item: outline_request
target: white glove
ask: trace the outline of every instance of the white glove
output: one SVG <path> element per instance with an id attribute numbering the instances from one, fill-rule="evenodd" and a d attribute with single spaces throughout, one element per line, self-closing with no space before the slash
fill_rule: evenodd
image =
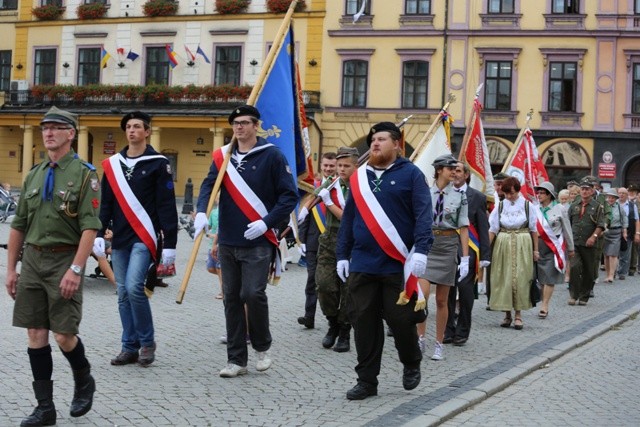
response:
<path id="1" fill-rule="evenodd" d="M 298 249 L 301 256 L 306 256 L 306 244 L 303 243 L 299 245 Z"/>
<path id="2" fill-rule="evenodd" d="M 482 268 L 486 268 L 486 267 L 490 266 L 491 262 L 491 261 L 486 260 L 482 260 L 479 262 L 479 266 Z"/>
<path id="3" fill-rule="evenodd" d="M 465 256 L 467 257 L 461 257 L 460 263 L 458 267 L 459 271 L 459 280 L 463 279 L 468 275 L 469 271 L 469 256 Z"/>
<path id="4" fill-rule="evenodd" d="M 104 238 L 100 237 L 96 237 L 94 241 L 93 248 L 93 252 L 96 256 L 100 257 L 104 257 L 106 256 L 105 249 L 105 242 Z"/>
<path id="5" fill-rule="evenodd" d="M 267 231 L 267 227 L 266 223 L 262 220 L 258 220 L 248 224 L 247 229 L 244 234 L 244 237 L 248 240 L 253 240 L 263 235 Z"/>
<path id="6" fill-rule="evenodd" d="M 168 266 L 175 263 L 176 257 L 176 249 L 163 249 L 162 252 L 162 263 L 164 266 Z"/>
<path id="7" fill-rule="evenodd" d="M 412 274 L 418 277 L 422 276 L 426 271 L 427 259 L 427 254 L 414 253 L 411 258 L 410 263 L 411 261 L 411 270 Z"/>
<path id="8" fill-rule="evenodd" d="M 349 275 L 349 261 L 347 260 L 339 260 L 337 263 L 337 273 L 339 277 L 345 284 Z"/>
<path id="9" fill-rule="evenodd" d="M 302 207 L 299 211 L 297 219 L 298 223 L 300 223 L 304 221 L 304 219 L 308 216 L 309 212 L 307 208 L 306 207 Z"/>
<path id="10" fill-rule="evenodd" d="M 318 196 L 322 198 L 322 200 L 325 205 L 326 206 L 330 206 L 334 204 L 332 200 L 331 199 L 330 192 L 328 189 L 324 188 L 319 191 Z"/>
<path id="11" fill-rule="evenodd" d="M 201 212 L 198 212 L 194 220 L 194 239 L 201 233 L 199 232 L 205 231 L 208 227 L 208 219 L 205 213 Z"/>

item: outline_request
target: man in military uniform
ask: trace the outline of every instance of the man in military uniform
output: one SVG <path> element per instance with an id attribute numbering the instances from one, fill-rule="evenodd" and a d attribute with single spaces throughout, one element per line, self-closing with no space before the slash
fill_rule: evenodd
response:
<path id="1" fill-rule="evenodd" d="M 56 411 L 53 399 L 53 362 L 49 340 L 49 331 L 53 332 L 57 343 L 72 369 L 75 385 L 70 411 L 72 417 L 82 416 L 91 409 L 95 385 L 82 341 L 77 335 L 82 315 L 82 297 L 83 271 L 97 231 L 102 226 L 97 216 L 101 192 L 94 166 L 79 159 L 70 147 L 77 134 L 77 115 L 52 107 L 41 121 L 42 138 L 49 160 L 34 167 L 27 176 L 22 188 L 21 196 L 11 228 L 8 246 L 8 262 L 6 284 L 8 293 L 14 301 L 13 326 L 27 328 L 28 336 L 28 354 L 34 380 L 32 384 L 38 404 L 30 416 L 22 421 L 21 426 L 52 425 L 56 423 Z M 20 276 L 16 269 L 23 249 Z"/>
<path id="2" fill-rule="evenodd" d="M 570 205 L 569 215 L 572 226 L 575 249 L 575 255 L 571 260 L 569 289 L 570 293 L 569 305 L 587 305 L 595 278 L 596 270 L 593 266 L 598 264 L 597 243 L 605 228 L 605 215 L 603 206 L 596 201 L 593 197 L 595 191 L 593 181 L 586 177 L 580 181 L 580 197 Z"/>

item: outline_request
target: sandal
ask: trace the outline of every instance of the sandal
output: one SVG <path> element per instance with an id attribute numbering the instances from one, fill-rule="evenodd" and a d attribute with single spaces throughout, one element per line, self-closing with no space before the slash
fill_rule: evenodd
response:
<path id="1" fill-rule="evenodd" d="M 507 328 L 511 327 L 512 319 L 510 315 L 505 317 L 500 325 L 500 327 Z"/>
<path id="2" fill-rule="evenodd" d="M 548 313 L 548 312 L 544 310 L 540 310 L 538 316 L 539 318 L 544 319 L 547 317 Z"/>
<path id="3" fill-rule="evenodd" d="M 523 323 L 521 318 L 516 317 L 514 321 L 514 328 L 517 330 L 522 330 L 523 328 Z"/>
<path id="4" fill-rule="evenodd" d="M 219 300 L 223 299 L 223 295 L 224 294 L 220 293 L 216 295 L 215 298 L 215 299 L 219 299 Z"/>

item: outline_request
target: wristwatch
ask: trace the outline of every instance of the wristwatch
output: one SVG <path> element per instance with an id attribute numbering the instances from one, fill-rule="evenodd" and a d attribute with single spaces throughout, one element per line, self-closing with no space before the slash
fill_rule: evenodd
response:
<path id="1" fill-rule="evenodd" d="M 82 275 L 82 267 L 78 265 L 73 264 L 69 267 L 72 272 L 77 275 L 80 276 Z"/>

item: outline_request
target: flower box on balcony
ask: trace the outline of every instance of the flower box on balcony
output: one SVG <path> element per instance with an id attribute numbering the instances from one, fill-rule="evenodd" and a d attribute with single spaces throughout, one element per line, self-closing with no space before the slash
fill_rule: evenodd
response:
<path id="1" fill-rule="evenodd" d="M 65 10 L 65 7 L 53 4 L 47 4 L 49 5 L 44 5 L 32 9 L 32 15 L 41 20 L 55 20 L 61 17 Z"/>
<path id="2" fill-rule="evenodd" d="M 145 16 L 152 17 L 167 16 L 171 16 L 176 14 L 178 8 L 178 4 L 176 1 L 168 0 L 148 0 L 143 6 L 143 12 Z"/>
<path id="3" fill-rule="evenodd" d="M 272 13 L 285 13 L 288 9 L 290 5 L 292 0 L 267 0 L 266 3 L 267 10 Z M 295 10 L 297 12 L 303 11 L 306 7 L 306 4 L 304 0 L 300 0 L 296 5 Z"/>
<path id="4" fill-rule="evenodd" d="M 94 19 L 98 19 L 103 18 L 107 11 L 107 8 L 105 4 L 100 2 L 84 4 L 79 5 L 76 11 L 78 18 L 82 20 Z"/>
<path id="5" fill-rule="evenodd" d="M 215 0 L 216 11 L 220 14 L 238 14 L 246 12 L 251 0 Z"/>

